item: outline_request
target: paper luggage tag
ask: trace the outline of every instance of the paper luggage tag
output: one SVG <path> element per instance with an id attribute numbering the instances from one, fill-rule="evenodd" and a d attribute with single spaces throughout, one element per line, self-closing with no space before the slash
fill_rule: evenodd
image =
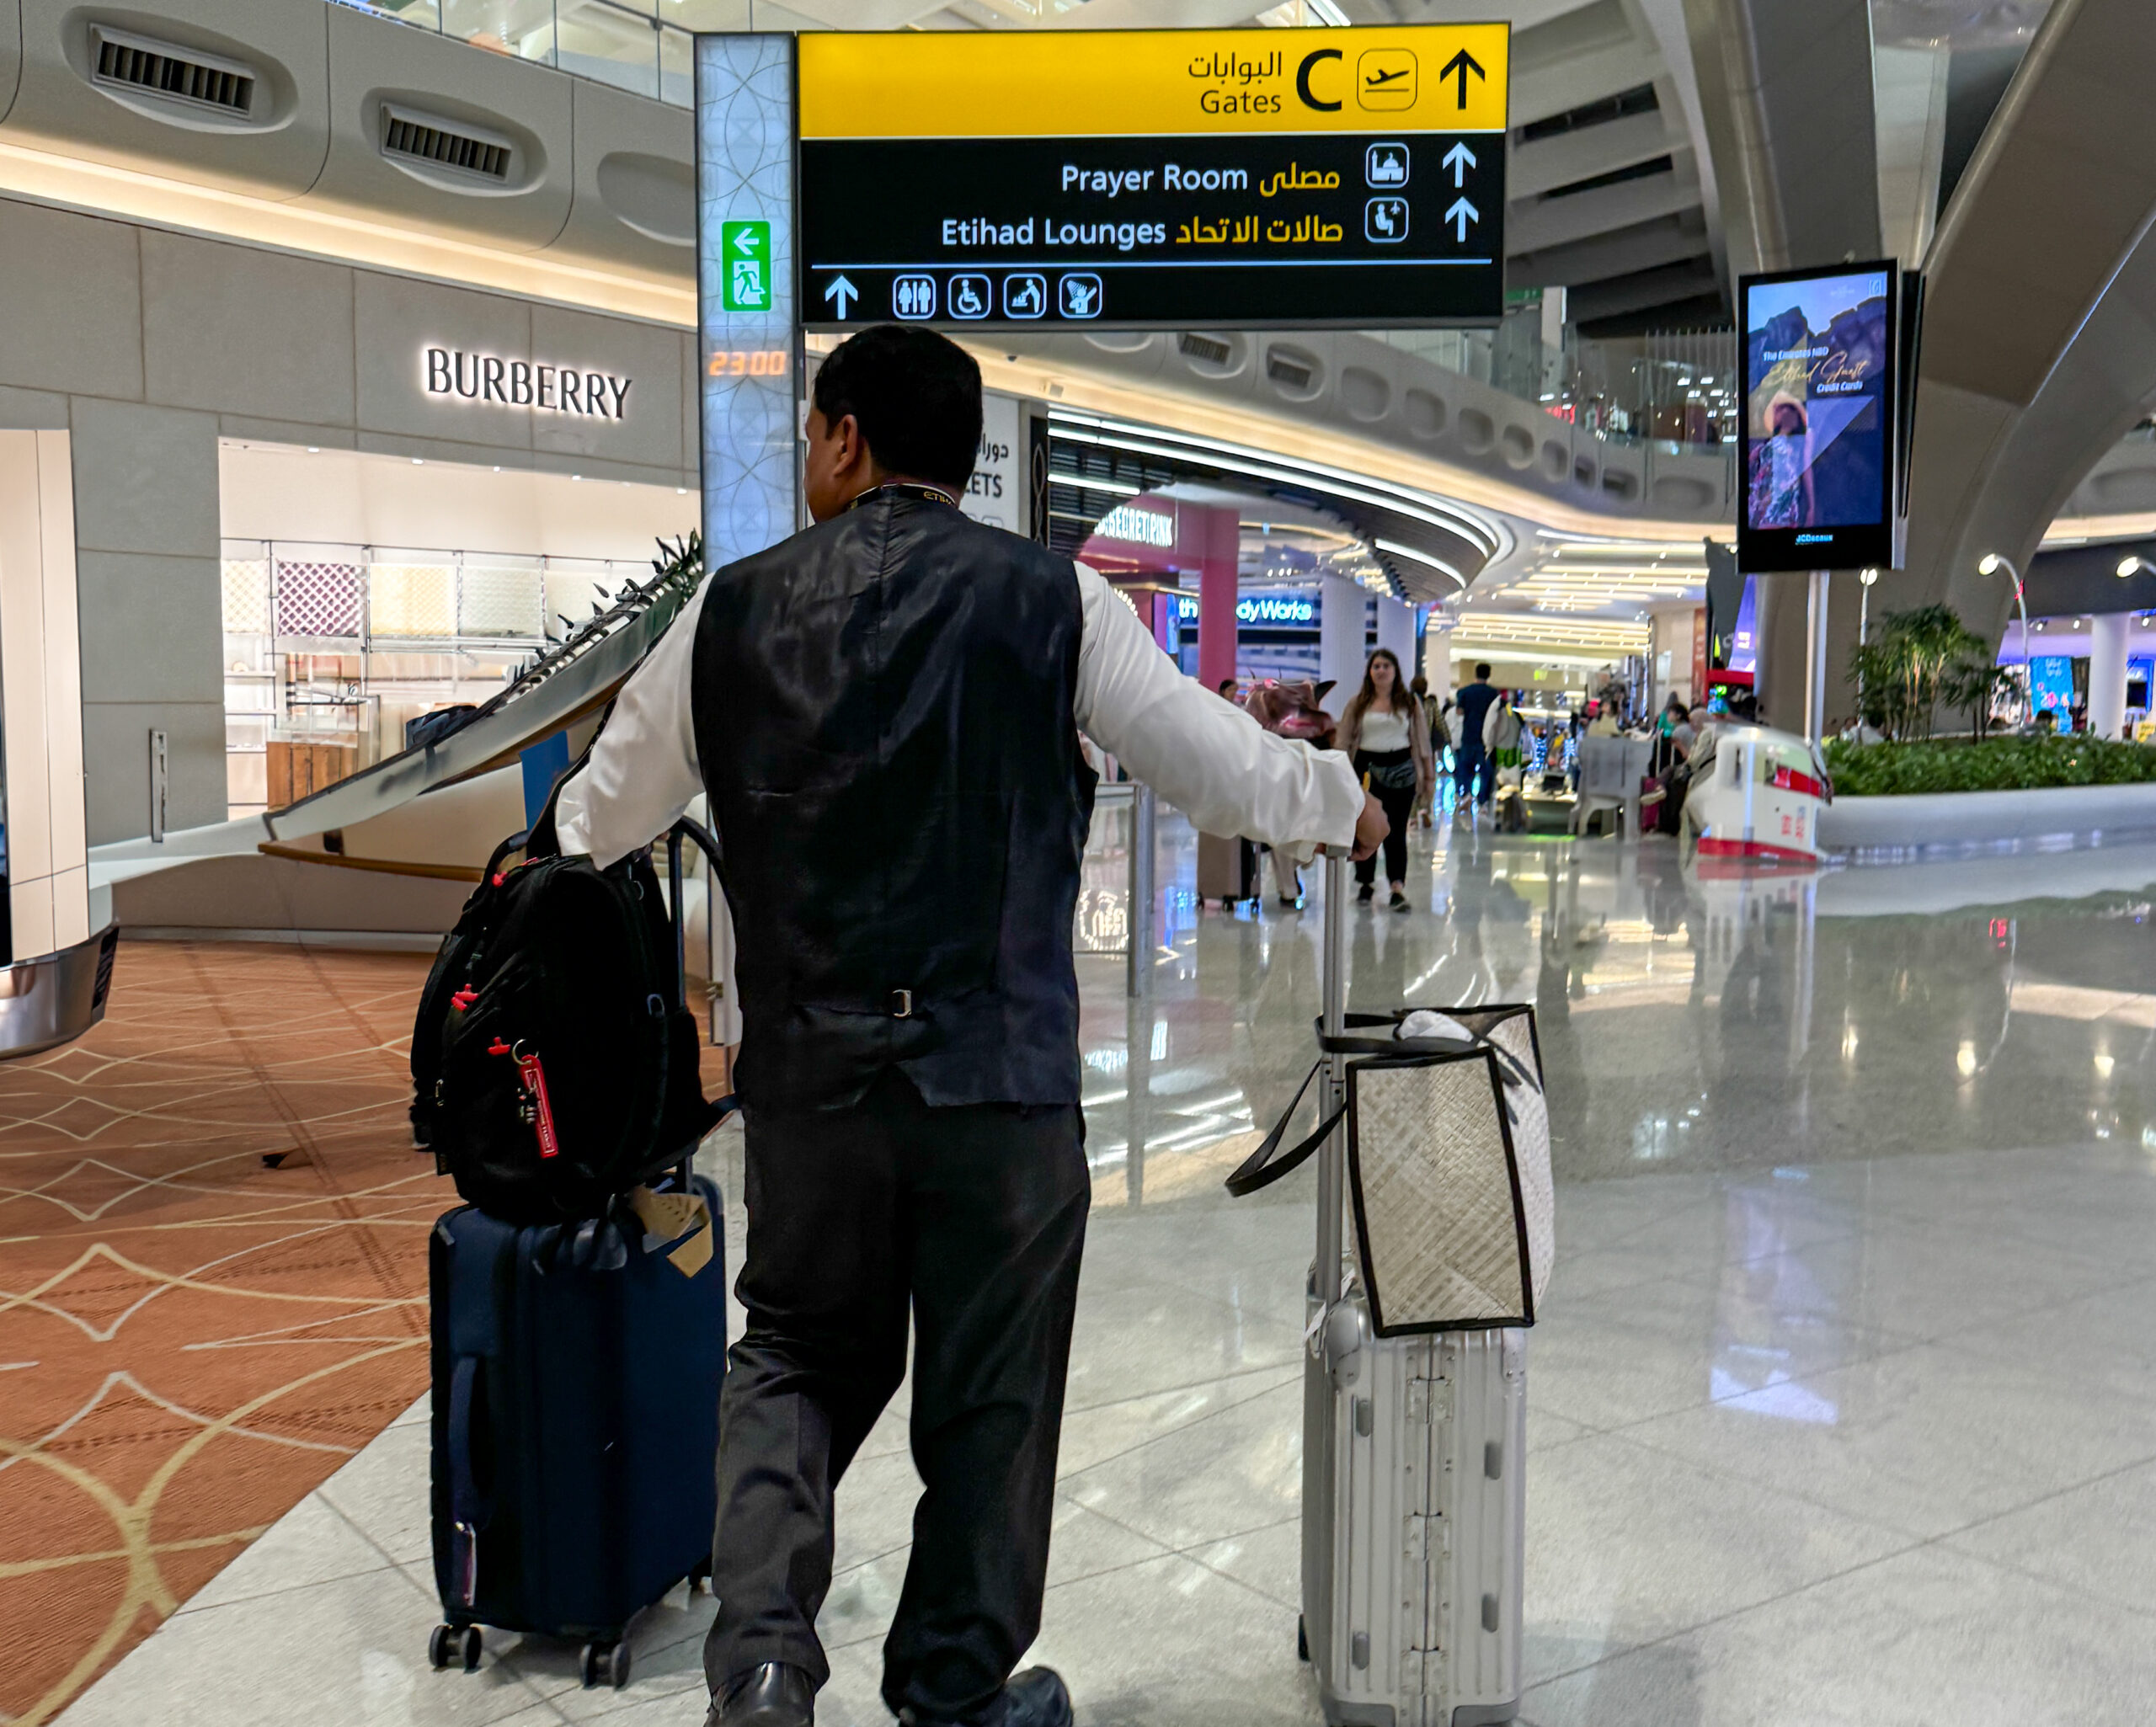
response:
<path id="1" fill-rule="evenodd" d="M 697 1193 L 660 1194 L 647 1186 L 636 1187 L 630 1194 L 632 1206 L 647 1233 L 662 1243 L 677 1243 L 668 1254 L 669 1261 L 686 1277 L 696 1277 L 710 1261 L 712 1252 L 712 1220 L 705 1200 Z M 680 1239 L 700 1223 L 705 1226 L 686 1240 Z"/>

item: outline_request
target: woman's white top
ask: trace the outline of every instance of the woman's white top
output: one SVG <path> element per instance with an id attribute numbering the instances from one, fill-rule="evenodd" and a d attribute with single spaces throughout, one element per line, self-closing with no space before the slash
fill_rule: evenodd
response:
<path id="1" fill-rule="evenodd" d="M 1374 708 L 1365 711 L 1360 723 L 1358 747 L 1365 752 L 1390 753 L 1411 748 L 1411 737 L 1407 716 L 1398 712 L 1381 712 Z"/>

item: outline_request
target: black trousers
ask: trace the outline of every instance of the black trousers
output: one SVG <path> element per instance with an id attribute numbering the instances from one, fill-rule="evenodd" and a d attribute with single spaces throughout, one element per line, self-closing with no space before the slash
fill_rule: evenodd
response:
<path id="1" fill-rule="evenodd" d="M 915 1335 L 911 1451 L 925 1489 L 915 1511 L 911 1559 L 885 1650 L 884 1701 L 926 1723 L 991 1718 L 1002 1685 L 1038 1632 L 1049 1547 L 1058 1443 L 1090 1186 L 1078 1108 L 990 1105 L 933 1109 L 894 1070 L 857 1105 L 825 1111 L 750 1112 L 746 1122 L 747 1247 L 738 1288 L 749 1322 L 731 1354 L 722 1410 L 712 1588 L 720 1605 L 704 1651 L 712 1690 L 769 1660 L 792 1663 L 824 1684 L 830 1671 L 813 1627 L 832 1579 L 835 1488 L 905 1373 L 910 1307 Z"/>
<path id="2" fill-rule="evenodd" d="M 1404 882 L 1406 877 L 1407 828 L 1417 796 L 1417 788 L 1412 784 L 1403 789 L 1390 789 L 1373 780 L 1369 789 L 1382 806 L 1390 827 L 1382 848 L 1388 882 Z M 1358 772 L 1412 759 L 1410 751 L 1383 753 L 1358 751 L 1353 763 Z M 1377 861 L 1375 855 L 1355 863 L 1354 871 L 1358 883 L 1374 883 Z"/>

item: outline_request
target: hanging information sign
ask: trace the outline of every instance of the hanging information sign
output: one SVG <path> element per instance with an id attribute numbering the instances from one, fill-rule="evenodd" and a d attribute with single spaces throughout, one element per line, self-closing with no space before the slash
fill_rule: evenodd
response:
<path id="1" fill-rule="evenodd" d="M 1406 326 L 1494 322 L 1501 315 L 1509 27 L 1502 24 L 1284 30 L 804 34 L 799 40 L 801 284 L 803 322 L 825 328 L 898 319 L 947 328 Z"/>

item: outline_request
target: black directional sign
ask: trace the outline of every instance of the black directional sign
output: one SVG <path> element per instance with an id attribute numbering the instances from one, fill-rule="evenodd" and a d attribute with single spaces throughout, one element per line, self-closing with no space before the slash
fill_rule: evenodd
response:
<path id="1" fill-rule="evenodd" d="M 1439 325 L 1494 322 L 1502 312 L 1505 27 L 1470 26 L 1284 32 L 1155 32 L 872 37 L 838 33 L 802 37 L 798 255 L 803 322 L 813 328 L 899 319 L 958 328 Z M 949 128 L 931 137 L 895 130 L 901 118 L 932 115 Z M 895 111 L 891 93 L 903 88 L 916 99 Z"/>

